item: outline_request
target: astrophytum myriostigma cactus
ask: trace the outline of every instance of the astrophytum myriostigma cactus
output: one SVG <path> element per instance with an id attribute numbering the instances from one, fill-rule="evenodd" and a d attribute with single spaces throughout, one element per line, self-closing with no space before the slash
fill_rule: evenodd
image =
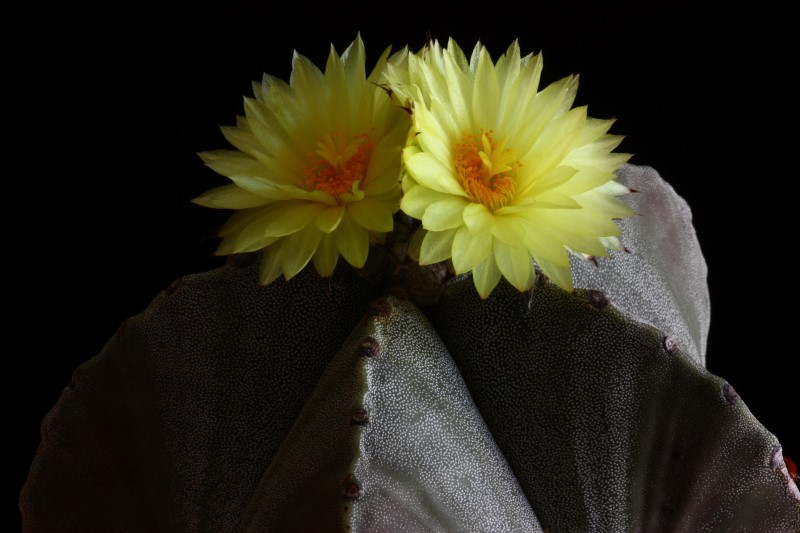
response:
<path id="1" fill-rule="evenodd" d="M 732 388 L 703 368 L 709 314 L 705 270 L 685 203 L 650 169 L 628 166 L 619 171 L 620 181 L 637 191 L 631 203 L 643 215 L 623 222 L 628 253 L 615 253 L 597 268 L 589 261 L 574 265 L 577 290 L 568 294 L 542 277 L 530 291 L 521 293 L 503 281 L 486 301 L 480 299 L 467 275 L 446 281 L 435 304 L 420 308 L 404 296 L 415 290 L 386 290 L 348 267 L 323 280 L 308 268 L 291 281 L 258 286 L 258 265 L 240 262 L 180 280 L 156 298 L 147 311 L 123 324 L 99 356 L 81 366 L 42 426 L 42 442 L 20 500 L 26 531 L 776 531 L 800 531 L 800 495 L 787 473 L 777 440 L 756 421 Z"/>

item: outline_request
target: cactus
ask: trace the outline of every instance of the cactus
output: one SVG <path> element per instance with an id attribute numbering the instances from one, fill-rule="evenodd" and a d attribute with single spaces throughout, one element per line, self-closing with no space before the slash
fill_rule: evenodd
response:
<path id="1" fill-rule="evenodd" d="M 642 217 L 622 222 L 630 254 L 616 254 L 597 268 L 587 262 L 575 266 L 577 291 L 568 294 L 542 278 L 532 290 L 522 294 L 503 281 L 487 300 L 480 300 L 468 275 L 446 281 L 436 303 L 421 309 L 398 291 L 391 296 L 350 269 L 341 268 L 331 279 L 322 279 L 307 269 L 291 281 L 258 287 L 258 264 L 230 264 L 205 274 L 187 276 L 159 295 L 144 313 L 125 322 L 99 356 L 82 365 L 43 424 L 41 444 L 20 499 L 26 531 L 126 530 L 247 531 L 800 531 L 800 494 L 786 472 L 776 439 L 754 419 L 730 385 L 703 369 L 708 318 L 705 269 L 685 205 L 652 170 L 625 166 L 619 179 L 640 192 L 635 199 Z M 672 285 L 678 271 L 682 284 Z"/>

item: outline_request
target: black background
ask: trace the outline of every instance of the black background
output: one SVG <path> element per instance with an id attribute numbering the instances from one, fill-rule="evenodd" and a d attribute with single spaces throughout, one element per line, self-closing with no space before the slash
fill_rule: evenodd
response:
<path id="1" fill-rule="evenodd" d="M 596 4 L 552 9 L 530 2 L 522 12 L 496 1 L 474 11 L 461 3 L 444 6 L 452 11 L 432 14 L 429 4 L 355 3 L 278 10 L 267 4 L 234 2 L 225 8 L 164 9 L 155 7 L 115 8 L 114 12 L 45 9 L 19 17 L 24 36 L 7 49 L 14 96 L 6 99 L 6 198 L 7 262 L 16 273 L 8 280 L 13 316 L 7 336 L 17 348 L 6 354 L 12 396 L 7 400 L 19 422 L 14 437 L 21 447 L 12 467 L 18 491 L 39 441 L 39 421 L 53 405 L 77 365 L 96 354 L 124 319 L 143 310 L 157 293 L 179 276 L 219 266 L 213 233 L 228 214 L 193 206 L 188 200 L 226 181 L 204 167 L 195 152 L 228 147 L 217 127 L 233 123 L 251 83 L 265 71 L 288 80 L 293 48 L 323 66 L 331 42 L 341 52 L 361 30 L 371 65 L 384 46 L 420 48 L 429 33 L 442 39 L 453 35 L 466 51 L 480 38 L 496 58 L 517 37 L 524 52 L 544 51 L 544 84 L 572 73 L 581 73 L 577 104 L 589 104 L 590 116 L 619 119 L 611 132 L 627 135 L 620 151 L 635 153 L 631 163 L 654 166 L 692 206 L 698 236 L 708 263 L 712 310 L 707 368 L 731 382 L 757 418 L 781 440 L 786 454 L 800 459 L 800 443 L 795 426 L 797 377 L 787 367 L 796 356 L 794 263 L 787 255 L 795 249 L 796 134 L 783 134 L 781 128 L 796 129 L 794 88 L 786 79 L 785 44 L 777 25 L 786 13 L 753 12 L 735 4 L 702 9 L 675 6 L 665 9 Z"/>

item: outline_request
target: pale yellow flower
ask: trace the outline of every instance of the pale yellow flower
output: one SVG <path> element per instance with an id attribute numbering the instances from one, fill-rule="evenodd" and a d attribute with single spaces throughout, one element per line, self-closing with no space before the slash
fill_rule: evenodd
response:
<path id="1" fill-rule="evenodd" d="M 194 201 L 203 206 L 238 210 L 219 232 L 223 238 L 217 253 L 226 254 L 263 250 L 261 281 L 267 285 L 282 274 L 288 279 L 295 275 L 311 260 L 321 276 L 331 276 L 340 254 L 350 264 L 360 269 L 365 263 L 370 242 L 380 242 L 393 227 L 393 214 L 399 208 L 401 151 L 406 140 L 410 122 L 407 114 L 398 108 L 377 85 L 387 62 L 388 49 L 381 57 L 371 75 L 366 77 L 364 48 L 360 35 L 340 57 L 331 49 L 324 74 L 305 57 L 295 54 L 290 84 L 265 74 L 261 84 L 253 83 L 255 98 L 245 98 L 245 117 L 239 117 L 237 126 L 222 128 L 225 137 L 239 151 L 215 151 L 200 154 L 208 166 L 231 180 L 232 184 L 209 191 Z"/>
<path id="2" fill-rule="evenodd" d="M 419 53 L 407 55 L 402 66 L 388 67 L 386 80 L 401 104 L 413 109 L 413 142 L 404 150 L 405 174 L 401 210 L 422 221 L 424 227 L 419 255 L 422 265 L 450 259 L 457 274 L 472 271 L 474 282 L 481 296 L 486 299 L 503 276 L 519 290 L 528 290 L 536 277 L 532 259 L 550 279 L 568 291 L 573 288 L 568 252 L 591 256 L 607 256 L 609 249 L 622 249 L 615 219 L 631 216 L 633 211 L 616 197 L 630 191 L 615 181 L 614 173 L 630 156 L 611 152 L 623 138 L 607 134 L 613 121 L 587 118 L 586 107 L 571 108 L 577 88 L 577 77 L 571 76 L 538 91 L 542 55 L 522 57 L 515 41 L 495 65 L 480 42 L 468 60 L 452 39 L 444 49 L 435 41 Z"/>

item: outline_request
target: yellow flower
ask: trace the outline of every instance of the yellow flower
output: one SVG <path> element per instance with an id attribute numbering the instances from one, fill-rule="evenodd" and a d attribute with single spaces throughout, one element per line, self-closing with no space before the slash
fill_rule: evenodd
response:
<path id="1" fill-rule="evenodd" d="M 410 120 L 377 85 L 387 62 L 388 48 L 370 76 L 366 78 L 364 46 L 359 35 L 340 58 L 332 48 L 324 74 L 305 57 L 295 54 L 290 84 L 265 74 L 261 84 L 253 83 L 255 98 L 245 98 L 245 116 L 238 119 L 237 127 L 222 127 L 224 136 L 238 151 L 216 151 L 199 154 L 208 166 L 231 180 L 231 184 L 209 191 L 193 201 L 203 206 L 238 210 L 221 229 L 222 240 L 217 253 L 226 254 L 263 250 L 261 282 L 267 285 L 282 274 L 289 280 L 311 260 L 321 276 L 331 276 L 340 254 L 348 263 L 360 269 L 365 263 L 370 242 L 380 242 L 393 227 L 393 213 L 399 209 L 401 151 L 407 137 Z"/>
<path id="2" fill-rule="evenodd" d="M 417 54 L 409 54 L 405 66 L 388 68 L 386 78 L 398 100 L 413 109 L 415 139 L 404 151 L 405 170 L 401 208 L 407 215 L 420 219 L 424 228 L 419 253 L 422 265 L 451 259 L 456 274 L 472 271 L 475 285 L 482 298 L 487 298 L 502 276 L 521 291 L 530 288 L 536 276 L 532 259 L 550 279 L 566 290 L 573 289 L 568 252 L 591 256 L 607 256 L 609 249 L 622 249 L 620 231 L 614 220 L 635 214 L 617 196 L 630 191 L 615 181 L 614 173 L 630 156 L 611 152 L 623 138 L 607 134 L 613 121 L 587 118 L 585 106 L 571 109 L 577 87 L 577 77 L 570 76 L 537 92 L 542 63 L 541 55 L 522 57 L 515 41 L 495 65 L 480 42 L 469 60 L 452 39 L 445 49 L 436 41 Z"/>

